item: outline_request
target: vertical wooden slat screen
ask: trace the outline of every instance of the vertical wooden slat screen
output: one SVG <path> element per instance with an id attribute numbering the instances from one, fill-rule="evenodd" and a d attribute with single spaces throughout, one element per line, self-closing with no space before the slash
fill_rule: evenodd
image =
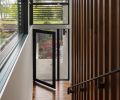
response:
<path id="1" fill-rule="evenodd" d="M 84 81 L 89 80 L 93 78 L 115 70 L 119 68 L 120 68 L 120 0 L 72 0 L 72 52 L 72 81 L 72 85 L 75 85 Z M 120 73 L 118 72 L 99 79 L 98 80 L 94 80 L 84 84 L 79 87 L 74 87 L 72 95 L 72 100 L 120 100 Z"/>

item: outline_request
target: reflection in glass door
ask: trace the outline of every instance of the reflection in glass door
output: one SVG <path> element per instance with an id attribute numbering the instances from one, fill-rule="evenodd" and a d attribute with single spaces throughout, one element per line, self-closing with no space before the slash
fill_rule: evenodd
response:
<path id="1" fill-rule="evenodd" d="M 51 88 L 55 88 L 55 50 L 56 52 L 55 47 L 55 32 L 48 31 L 38 30 L 35 29 L 33 33 L 33 51 L 34 55 L 33 53 L 34 60 L 33 58 L 34 62 L 34 66 L 37 66 L 35 67 L 34 68 L 34 81 L 36 81 L 48 86 L 53 87 Z"/>

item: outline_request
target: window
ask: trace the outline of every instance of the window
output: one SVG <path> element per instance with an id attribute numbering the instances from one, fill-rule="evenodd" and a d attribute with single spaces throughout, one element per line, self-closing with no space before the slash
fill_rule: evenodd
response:
<path id="1" fill-rule="evenodd" d="M 18 24 L 18 16 L 17 11 L 18 13 L 17 4 L 17 0 L 0 0 L 0 52 L 4 49 L 5 45 L 7 45 L 9 42 L 15 35 L 17 32 L 18 26 L 17 22 Z"/>
<path id="2" fill-rule="evenodd" d="M 69 11 L 69 4 L 68 0 L 33 0 L 31 4 L 31 11 L 30 9 L 31 17 L 31 24 L 69 24 L 69 17 L 68 19 L 69 15 L 68 17 Z"/>
<path id="3" fill-rule="evenodd" d="M 0 0 L 0 93 L 6 81 L 12 68 L 15 63 L 19 53 L 27 35 L 26 35 L 28 32 L 28 1 L 26 0 Z"/>
<path id="4" fill-rule="evenodd" d="M 27 33 L 28 24 L 27 17 L 28 17 L 27 15 L 28 11 L 26 10 L 28 10 L 27 6 L 28 8 L 27 0 L 23 1 L 25 0 L 0 0 L 0 65 L 2 61 L 3 63 L 3 60 L 7 57 L 18 42 L 20 38 L 21 37 L 26 33 Z"/>

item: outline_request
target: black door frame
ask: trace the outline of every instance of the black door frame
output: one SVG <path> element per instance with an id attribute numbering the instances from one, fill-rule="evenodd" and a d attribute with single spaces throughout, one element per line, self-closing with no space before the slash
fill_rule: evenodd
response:
<path id="1" fill-rule="evenodd" d="M 56 45 L 55 40 L 56 42 L 56 36 L 55 32 L 51 31 L 46 31 L 38 29 L 33 29 L 33 78 L 34 82 L 38 82 L 48 86 L 52 88 L 55 88 L 56 86 Z M 37 31 L 39 33 L 52 34 L 53 39 L 52 40 L 53 48 L 52 46 L 53 49 L 53 53 L 52 55 L 53 59 L 53 63 L 52 61 L 53 64 L 53 68 L 52 73 L 53 77 L 52 75 L 53 80 L 53 84 L 50 84 L 40 80 L 36 78 L 36 37 Z"/>
<path id="2" fill-rule="evenodd" d="M 60 43 L 59 40 L 60 36 L 59 29 L 57 29 L 57 45 L 56 43 L 57 47 L 57 79 L 55 80 L 60 81 L 60 49 L 59 51 L 60 47 Z"/>

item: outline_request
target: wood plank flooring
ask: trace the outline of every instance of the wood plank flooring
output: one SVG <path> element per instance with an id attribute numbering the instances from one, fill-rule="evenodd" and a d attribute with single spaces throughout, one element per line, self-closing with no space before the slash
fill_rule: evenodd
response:
<path id="1" fill-rule="evenodd" d="M 70 82 L 66 81 L 59 81 L 61 82 L 56 82 L 56 90 L 55 91 L 51 91 L 40 86 L 36 85 L 34 85 L 33 92 L 33 100 L 71 100 L 71 95 L 68 95 L 67 93 L 67 89 L 70 85 Z"/>

